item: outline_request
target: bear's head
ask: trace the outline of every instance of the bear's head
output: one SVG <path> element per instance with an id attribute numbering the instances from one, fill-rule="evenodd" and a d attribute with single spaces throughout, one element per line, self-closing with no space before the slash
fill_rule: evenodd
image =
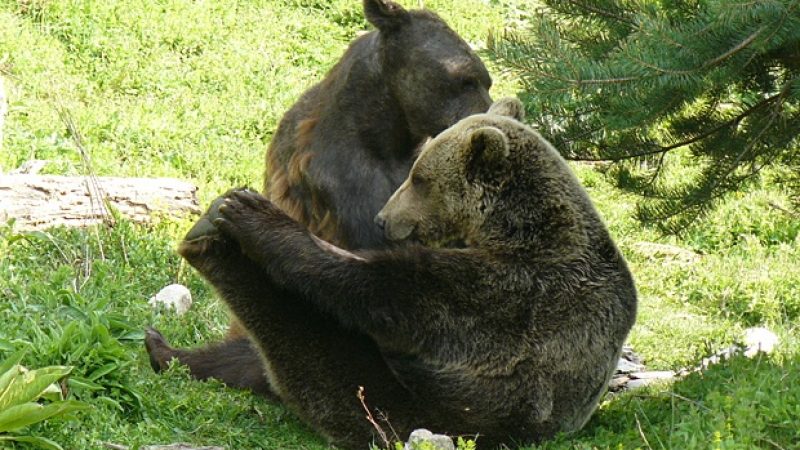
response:
<path id="1" fill-rule="evenodd" d="M 387 84 L 404 111 L 411 133 L 420 138 L 436 135 L 462 118 L 474 114 L 485 112 L 493 102 L 488 92 L 492 83 L 491 77 L 480 59 L 463 39 L 456 34 L 441 18 L 427 10 L 406 10 L 398 4 L 387 0 L 363 0 L 366 19 L 378 29 L 379 61 Z"/>
<path id="2" fill-rule="evenodd" d="M 463 243 L 470 245 L 482 226 L 486 216 L 490 214 L 503 187 L 514 174 L 515 163 L 510 157 L 511 147 L 520 143 L 516 140 L 524 140 L 526 127 L 522 123 L 522 105 L 517 99 L 503 99 L 494 104 L 487 113 L 466 118 L 443 132 L 425 146 L 410 172 L 408 179 L 401 185 L 374 220 L 383 228 L 388 239 L 396 241 L 410 239 L 437 246 Z"/>

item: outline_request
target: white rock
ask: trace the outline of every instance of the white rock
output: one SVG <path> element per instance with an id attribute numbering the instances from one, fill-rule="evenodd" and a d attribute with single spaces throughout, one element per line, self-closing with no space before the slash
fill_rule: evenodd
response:
<path id="1" fill-rule="evenodd" d="M 645 371 L 646 367 L 644 365 L 635 363 L 624 358 L 619 358 L 618 363 L 616 369 L 617 372 L 622 373 L 641 372 Z"/>
<path id="2" fill-rule="evenodd" d="M 455 446 L 452 439 L 448 436 L 439 434 L 435 434 L 426 429 L 417 429 L 412 432 L 409 437 L 408 442 L 405 443 L 403 450 L 415 450 L 424 442 L 429 442 L 434 446 L 436 450 L 455 450 Z"/>
<path id="3" fill-rule="evenodd" d="M 744 354 L 749 358 L 756 356 L 760 352 L 767 353 L 767 354 L 772 352 L 779 341 L 779 339 L 776 334 L 764 328 L 756 327 L 746 329 L 745 332 L 744 343 L 746 347 Z"/>
<path id="4" fill-rule="evenodd" d="M 155 307 L 159 304 L 164 304 L 169 309 L 174 309 L 178 315 L 183 315 L 188 311 L 192 303 L 192 297 L 189 289 L 182 285 L 178 284 L 172 284 L 164 288 L 151 298 L 148 302 Z"/>

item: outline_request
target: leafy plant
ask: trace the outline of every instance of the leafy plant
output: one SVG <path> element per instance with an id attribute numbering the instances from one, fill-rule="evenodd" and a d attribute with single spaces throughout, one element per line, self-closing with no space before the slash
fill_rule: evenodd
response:
<path id="1" fill-rule="evenodd" d="M 128 372 L 136 359 L 124 342 L 133 341 L 140 342 L 143 335 L 140 328 L 129 321 L 125 313 L 108 311 L 110 300 L 118 296 L 116 290 L 124 290 L 126 286 L 111 287 L 115 275 L 109 266 L 109 259 L 116 256 L 113 246 L 101 242 L 96 244 L 104 247 L 105 257 L 95 260 L 92 254 L 101 254 L 101 250 L 83 240 L 78 240 L 78 245 L 71 244 L 73 230 L 53 230 L 46 232 L 13 232 L 12 227 L 0 227 L 0 255 L 14 247 L 29 247 L 29 257 L 38 261 L 48 254 L 61 256 L 48 261 L 52 266 L 40 262 L 35 269 L 21 261 L 11 260 L 10 279 L 38 279 L 31 288 L 40 305 L 27 305 L 24 293 L 9 291 L 10 302 L 0 304 L 0 313 L 5 307 L 14 308 L 15 321 L 5 328 L 11 333 L 18 326 L 31 330 L 27 339 L 31 344 L 31 356 L 37 364 L 62 364 L 75 366 L 67 382 L 75 397 L 84 400 L 96 399 L 118 412 L 135 413 L 141 410 L 141 395 Z M 76 261 L 89 258 L 90 264 L 65 265 L 61 261 Z M 102 240 L 108 235 L 98 232 L 95 236 Z M 123 230 L 129 225 L 120 223 L 117 228 Z M 106 295 L 95 295 L 100 288 Z M 5 348 L 15 348 L 10 341 Z M 5 333 L 0 331 L 0 343 Z M 138 245 L 131 245 L 131 251 Z M 17 301 L 11 300 L 18 295 Z"/>
<path id="2" fill-rule="evenodd" d="M 55 417 L 71 418 L 71 413 L 78 411 L 89 409 L 89 404 L 74 400 L 65 400 L 61 388 L 55 383 L 66 377 L 73 368 L 65 366 L 52 366 L 29 371 L 19 364 L 26 352 L 24 349 L 15 353 L 0 366 L 0 442 L 22 442 L 49 449 L 62 450 L 62 447 L 53 441 L 42 437 L 16 434 L 8 434 Z"/>

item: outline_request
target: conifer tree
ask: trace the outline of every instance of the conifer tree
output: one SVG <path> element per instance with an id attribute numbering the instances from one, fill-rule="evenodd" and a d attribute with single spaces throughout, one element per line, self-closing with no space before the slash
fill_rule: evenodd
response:
<path id="1" fill-rule="evenodd" d="M 758 176 L 764 167 L 780 164 L 794 183 L 795 198 L 800 198 L 800 15 L 800 0 L 544 0 L 525 29 L 509 30 L 489 38 L 489 47 L 496 58 L 520 76 L 529 120 L 569 159 L 615 162 L 613 171 L 621 187 L 640 194 L 639 218 L 646 222 L 656 222 L 672 233 L 683 229 L 715 204 L 724 194 L 740 188 L 745 181 Z M 677 182 L 664 176 L 664 166 L 676 160 L 684 163 L 684 178 Z"/>

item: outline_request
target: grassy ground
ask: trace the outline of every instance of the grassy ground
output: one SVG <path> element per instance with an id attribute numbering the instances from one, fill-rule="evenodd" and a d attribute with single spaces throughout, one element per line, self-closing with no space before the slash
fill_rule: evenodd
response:
<path id="1" fill-rule="evenodd" d="M 358 0 L 327 0 L 0 0 L 0 62 L 10 99 L 0 171 L 8 171 L 33 158 L 50 160 L 44 173 L 84 175 L 83 163 L 56 109 L 66 108 L 80 129 L 97 175 L 175 177 L 198 184 L 203 205 L 230 187 L 247 184 L 260 188 L 263 154 L 280 117 L 301 92 L 321 76 L 358 32 L 367 28 Z M 24 362 L 32 367 L 56 364 L 75 365 L 71 393 L 95 406 L 72 421 L 53 420 L 26 431 L 77 449 L 99 448 L 106 442 L 132 445 L 183 441 L 232 449 L 325 448 L 323 442 L 280 407 L 213 382 L 193 382 L 180 370 L 164 377 L 151 373 L 141 341 L 143 326 L 154 325 L 181 346 L 195 346 L 221 337 L 227 322 L 224 310 L 207 285 L 174 254 L 175 244 L 191 224 L 187 221 L 166 220 L 146 228 L 122 222 L 117 228 L 83 231 L 56 229 L 43 233 L 25 233 L 0 224 L 0 360 L 22 345 L 32 347 Z M 575 167 L 633 267 L 641 296 L 640 316 L 629 340 L 651 369 L 691 368 L 702 358 L 736 341 L 747 326 L 767 326 L 779 335 L 782 343 L 771 357 L 738 358 L 672 384 L 608 398 L 583 432 L 541 444 L 541 448 L 800 449 L 800 354 L 797 349 L 800 308 L 800 220 L 769 205 L 786 203 L 785 194 L 770 179 L 748 186 L 680 239 L 663 237 L 631 220 L 636 200 L 616 193 L 596 168 Z M 524 19 L 526 12 L 515 0 L 425 1 L 472 44 L 481 48 L 488 30 Z M 149 308 L 145 301 L 162 287 L 176 281 L 189 285 L 196 300 L 195 308 L 183 318 Z M 516 93 L 515 82 L 494 66 L 495 98 Z M 698 254 L 691 259 L 655 252 L 648 242 L 676 246 Z"/>

